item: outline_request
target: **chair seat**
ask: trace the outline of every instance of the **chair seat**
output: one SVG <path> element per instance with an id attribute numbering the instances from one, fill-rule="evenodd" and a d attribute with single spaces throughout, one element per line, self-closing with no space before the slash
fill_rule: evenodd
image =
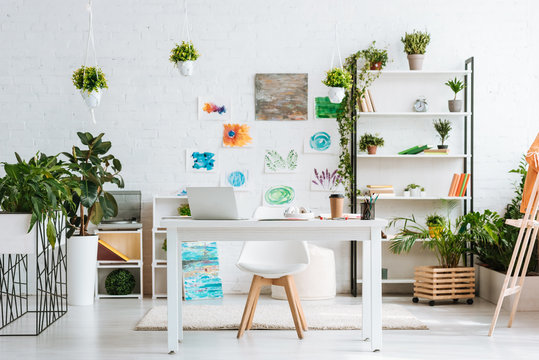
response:
<path id="1" fill-rule="evenodd" d="M 300 272 L 304 270 L 308 267 L 308 264 L 297 263 L 289 264 L 273 264 L 275 263 L 268 264 L 257 262 L 258 263 L 243 262 L 239 262 L 236 264 L 241 270 L 266 278 L 279 278 L 288 275 L 292 275 Z"/>

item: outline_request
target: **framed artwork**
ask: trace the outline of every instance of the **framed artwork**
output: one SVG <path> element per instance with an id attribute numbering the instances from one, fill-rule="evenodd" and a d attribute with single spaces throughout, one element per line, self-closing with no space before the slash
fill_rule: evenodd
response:
<path id="1" fill-rule="evenodd" d="M 212 151 L 204 151 L 200 150 L 186 149 L 186 171 L 191 172 L 215 172 L 217 169 L 217 156 L 216 152 Z"/>
<path id="2" fill-rule="evenodd" d="M 338 153 L 338 148 L 339 138 L 335 132 L 327 130 L 321 130 L 319 131 L 310 132 L 305 138 L 304 141 L 304 153 Z"/>
<path id="3" fill-rule="evenodd" d="M 249 170 L 245 169 L 235 169 L 230 171 L 226 171 L 222 173 L 221 182 L 221 186 L 226 186 L 233 187 L 237 191 L 248 191 L 250 188 L 250 175 Z"/>
<path id="4" fill-rule="evenodd" d="M 198 97 L 198 120 L 229 121 L 231 118 L 231 109 L 230 98 L 222 97 Z"/>
<path id="5" fill-rule="evenodd" d="M 219 276 L 219 263 L 217 246 L 217 242 L 182 242 L 182 262 L 185 300 L 210 299 L 223 297 L 222 282 Z"/>
<path id="6" fill-rule="evenodd" d="M 224 124 L 223 129 L 222 142 L 224 147 L 238 148 L 247 147 L 251 147 L 253 144 L 253 140 L 250 133 L 250 126 L 243 124 Z"/>
<path id="7" fill-rule="evenodd" d="M 294 148 L 285 153 L 280 153 L 274 150 L 266 150 L 264 159 L 265 173 L 296 173 L 298 170 L 298 152 Z"/>
<path id="8" fill-rule="evenodd" d="M 286 120 L 308 120 L 308 74 L 255 74 L 255 120 L 279 121 Z"/>
<path id="9" fill-rule="evenodd" d="M 314 168 L 311 177 L 311 190 L 314 191 L 342 192 L 344 191 L 344 187 L 342 183 L 342 178 L 337 172 L 339 171 L 336 169 L 331 172 L 328 168 L 324 169 L 318 169 Z"/>
<path id="10" fill-rule="evenodd" d="M 331 103 L 328 97 L 315 97 L 315 118 L 320 119 L 336 119 L 340 108 L 341 103 Z"/>
<path id="11" fill-rule="evenodd" d="M 263 204 L 266 206 L 271 206 L 275 207 L 282 206 L 288 206 L 294 202 L 295 196 L 295 191 L 293 187 L 286 185 L 274 185 L 270 186 L 266 186 L 263 193 Z"/>

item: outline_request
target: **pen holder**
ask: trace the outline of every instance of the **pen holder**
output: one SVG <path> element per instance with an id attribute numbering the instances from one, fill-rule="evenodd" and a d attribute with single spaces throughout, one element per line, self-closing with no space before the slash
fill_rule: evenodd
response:
<path id="1" fill-rule="evenodd" d="M 363 203 L 361 203 L 361 219 L 364 220 L 374 220 L 375 218 L 375 204 Z"/>

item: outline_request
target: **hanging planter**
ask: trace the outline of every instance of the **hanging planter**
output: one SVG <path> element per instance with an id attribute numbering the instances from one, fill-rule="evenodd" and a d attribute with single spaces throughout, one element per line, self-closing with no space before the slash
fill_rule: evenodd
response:
<path id="1" fill-rule="evenodd" d="M 200 55 L 196 49 L 191 41 L 182 41 L 182 44 L 177 44 L 176 47 L 171 50 L 170 61 L 174 63 L 182 75 L 187 76 L 192 76 L 194 67 L 194 62 L 198 59 Z"/>
<path id="2" fill-rule="evenodd" d="M 74 72 L 72 77 L 74 86 L 81 91 L 80 93 L 86 104 L 91 110 L 99 106 L 101 98 L 101 89 L 108 88 L 105 76 L 99 67 L 87 67 L 83 66 Z"/>
<path id="3" fill-rule="evenodd" d="M 351 87 L 352 83 L 352 77 L 350 73 L 346 70 L 342 68 L 334 68 L 326 72 L 326 79 L 322 83 L 328 87 L 328 97 L 332 103 L 341 103 L 345 95 L 345 90 Z"/>

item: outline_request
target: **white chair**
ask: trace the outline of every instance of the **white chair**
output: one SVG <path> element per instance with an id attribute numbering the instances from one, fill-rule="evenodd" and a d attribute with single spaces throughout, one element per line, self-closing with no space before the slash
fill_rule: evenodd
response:
<path id="1" fill-rule="evenodd" d="M 307 269 L 310 260 L 307 243 L 302 241 L 249 241 L 244 243 L 240 256 L 236 265 L 243 271 L 253 273 L 253 278 L 237 336 L 239 339 L 245 331 L 251 328 L 258 299 L 262 286 L 273 285 L 284 286 L 298 337 L 303 338 L 303 330 L 307 331 L 307 325 L 294 281 L 293 275 Z M 283 218 L 283 208 L 258 207 L 253 217 L 257 219 L 268 219 Z"/>

